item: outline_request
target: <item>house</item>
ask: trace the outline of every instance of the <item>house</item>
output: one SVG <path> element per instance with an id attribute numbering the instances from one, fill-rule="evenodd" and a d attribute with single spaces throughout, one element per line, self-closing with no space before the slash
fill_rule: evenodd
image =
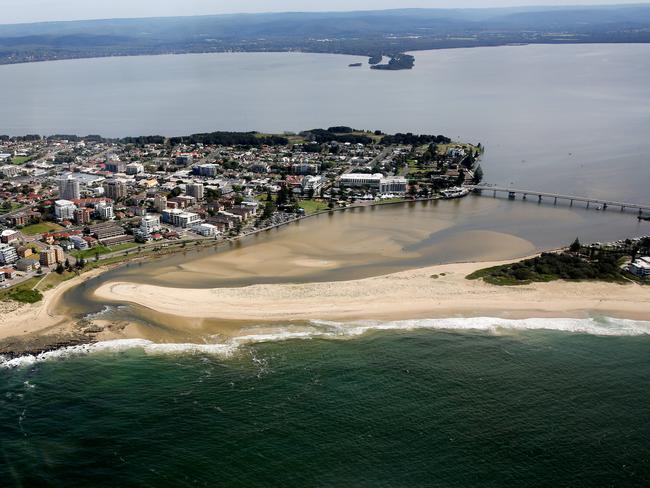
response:
<path id="1" fill-rule="evenodd" d="M 24 272 L 31 272 L 36 270 L 40 268 L 40 263 L 33 259 L 20 259 L 15 265 L 17 270 Z"/>
<path id="2" fill-rule="evenodd" d="M 2 274 L 8 279 L 12 279 L 16 277 L 17 272 L 15 269 L 11 268 L 0 268 L 0 274 Z"/>

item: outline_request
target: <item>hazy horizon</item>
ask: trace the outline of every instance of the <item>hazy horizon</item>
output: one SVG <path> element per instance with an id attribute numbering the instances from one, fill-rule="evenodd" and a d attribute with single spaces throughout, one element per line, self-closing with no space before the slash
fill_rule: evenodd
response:
<path id="1" fill-rule="evenodd" d="M 580 6 L 649 4 L 648 0 L 630 0 L 623 2 L 613 2 L 609 0 L 574 0 L 569 2 L 560 0 L 465 0 L 458 2 L 451 0 L 411 0 L 407 3 L 399 3 L 394 0 L 316 0 L 308 2 L 297 0 L 278 0 L 267 2 L 260 0 L 245 0 L 232 7 L 232 2 L 221 0 L 139 0 L 113 0 L 107 5 L 91 5 L 85 0 L 61 0 L 54 5 L 50 0 L 6 0 L 3 10 L 3 17 L 0 24 L 11 24 L 60 21 L 127 18 L 165 17 L 249 13 L 312 12 L 378 10 L 413 8 L 496 8 L 519 7 Z"/>

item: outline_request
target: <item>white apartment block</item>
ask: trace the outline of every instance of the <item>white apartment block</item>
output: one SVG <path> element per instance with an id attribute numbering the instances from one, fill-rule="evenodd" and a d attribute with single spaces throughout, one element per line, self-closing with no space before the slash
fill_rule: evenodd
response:
<path id="1" fill-rule="evenodd" d="M 66 200 L 56 200 L 55 203 L 55 215 L 58 220 L 74 220 L 74 213 L 77 208 L 73 202 Z"/>

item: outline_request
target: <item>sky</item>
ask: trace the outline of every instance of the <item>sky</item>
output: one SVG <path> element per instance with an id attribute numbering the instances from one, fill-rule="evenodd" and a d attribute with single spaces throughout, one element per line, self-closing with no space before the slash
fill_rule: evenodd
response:
<path id="1" fill-rule="evenodd" d="M 505 7 L 529 5 L 561 5 L 629 3 L 650 3 L 650 0 L 549 0 L 0 0 L 0 24 L 62 20 L 99 19 L 103 18 L 200 15 L 243 12 L 318 11 L 360 10 L 416 7 L 435 8 L 466 7 Z"/>

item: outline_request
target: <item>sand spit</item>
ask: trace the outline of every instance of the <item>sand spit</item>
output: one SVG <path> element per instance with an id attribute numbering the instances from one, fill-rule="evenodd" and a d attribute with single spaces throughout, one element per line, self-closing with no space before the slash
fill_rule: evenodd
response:
<path id="1" fill-rule="evenodd" d="M 133 303 L 172 316 L 199 319 L 212 319 L 254 321 L 364 320 L 399 320 L 421 318 L 491 316 L 517 318 L 546 317 L 584 317 L 595 314 L 638 320 L 650 320 L 650 288 L 634 284 L 622 285 L 598 282 L 563 282 L 541 283 L 515 287 L 502 287 L 464 279 L 473 271 L 504 262 L 452 264 L 417 269 L 383 276 L 351 281 L 299 284 L 258 285 L 241 288 L 185 289 L 119 282 L 105 284 L 94 292 L 98 298 L 111 302 Z"/>

